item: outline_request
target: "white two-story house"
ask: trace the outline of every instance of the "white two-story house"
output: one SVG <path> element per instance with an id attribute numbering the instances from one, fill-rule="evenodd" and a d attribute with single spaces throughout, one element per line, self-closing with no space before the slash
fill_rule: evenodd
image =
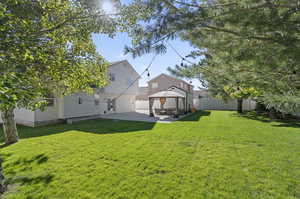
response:
<path id="1" fill-rule="evenodd" d="M 93 95 L 89 95 L 85 93 L 78 93 L 60 98 L 54 98 L 45 111 L 38 110 L 32 111 L 25 109 L 16 109 L 15 112 L 16 123 L 28 126 L 36 126 L 59 122 L 71 118 L 93 116 L 101 116 L 102 114 L 113 113 L 130 112 L 135 111 L 135 102 L 138 91 L 138 81 L 139 75 L 127 60 L 111 63 L 108 69 L 108 73 L 109 81 L 107 86 L 99 89 L 95 87 Z M 0 116 L 0 123 L 2 122 Z"/>

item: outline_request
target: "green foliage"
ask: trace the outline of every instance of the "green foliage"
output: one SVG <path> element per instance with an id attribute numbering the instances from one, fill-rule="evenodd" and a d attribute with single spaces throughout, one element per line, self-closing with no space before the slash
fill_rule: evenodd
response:
<path id="1" fill-rule="evenodd" d="M 189 116 L 180 121 L 169 124 L 155 124 L 139 122 L 100 120 L 84 121 L 70 125 L 65 124 L 33 128 L 21 127 L 19 129 L 21 139 L 19 143 L 1 149 L 0 155 L 3 159 L 4 173 L 9 183 L 15 184 L 3 198 L 7 199 L 16 199 L 31 198 L 35 199 L 46 198 L 98 199 L 103 198 L 186 198 L 193 199 L 240 198 L 247 199 L 260 198 L 266 199 L 283 198 L 296 199 L 299 194 L 299 177 L 300 137 L 298 124 L 272 122 L 267 119 L 253 114 L 237 115 L 233 112 L 221 111 L 199 112 Z"/>
<path id="2" fill-rule="evenodd" d="M 134 0 L 132 6 L 137 7 L 141 10 L 147 9 L 142 18 L 132 17 L 140 26 L 132 28 L 131 32 L 135 42 L 127 50 L 135 55 L 139 55 L 150 52 L 152 46 L 165 45 L 164 41 L 175 37 L 179 37 L 191 43 L 192 46 L 199 49 L 190 54 L 190 58 L 194 57 L 203 58 L 200 62 L 193 64 L 188 63 L 183 66 L 178 66 L 170 71 L 179 76 L 199 78 L 203 84 L 209 88 L 210 92 L 224 97 L 228 97 L 223 88 L 227 85 L 237 85 L 237 82 L 242 82 L 244 88 L 254 88 L 261 96 L 260 100 L 267 105 L 270 101 L 270 97 L 274 96 L 272 103 L 287 103 L 287 106 L 278 106 L 287 107 L 286 111 L 300 111 L 295 103 L 300 95 L 300 60 L 299 56 L 300 50 L 300 36 L 299 32 L 300 8 L 298 0 L 282 1 L 258 0 L 221 0 L 209 1 L 203 0 L 199 1 L 167 0 Z M 132 16 L 137 14 L 131 11 Z"/>
<path id="3" fill-rule="evenodd" d="M 238 86 L 226 85 L 228 86 L 224 86 L 224 91 L 229 94 L 231 98 L 241 99 L 254 98 L 258 96 L 258 91 L 254 90 L 256 89 L 252 87 L 251 88 L 247 88 L 239 86 Z"/>
<path id="4" fill-rule="evenodd" d="M 285 113 L 292 113 L 296 111 L 294 110 L 300 110 L 300 97 L 291 96 L 285 95 L 284 96 L 278 95 L 266 95 L 264 96 L 263 97 L 263 101 L 268 105 L 267 108 L 274 108 L 279 111 Z"/>
<path id="5" fill-rule="evenodd" d="M 0 35 L 1 39 L 0 44 L 0 110 L 6 110 L 10 107 L 22 107 L 32 109 L 41 108 L 45 103 L 44 98 L 50 93 L 60 96 L 80 91 L 88 92 L 92 91 L 91 84 L 102 88 L 106 83 L 106 75 L 107 62 L 97 53 L 91 37 L 93 33 L 104 33 L 112 35 L 116 28 L 116 23 L 110 18 L 103 15 L 103 11 L 89 6 L 93 1 L 74 1 L 68 0 L 58 1 L 54 0 L 44 1 L 10 0 L 5 0 L 0 2 Z"/>

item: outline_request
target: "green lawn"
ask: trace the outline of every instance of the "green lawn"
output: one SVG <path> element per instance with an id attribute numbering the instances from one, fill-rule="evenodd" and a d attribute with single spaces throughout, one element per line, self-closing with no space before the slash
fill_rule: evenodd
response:
<path id="1" fill-rule="evenodd" d="M 167 198 L 232 199 L 300 199 L 300 124 L 278 123 L 249 114 L 242 117 L 228 111 L 207 111 L 194 114 L 180 121 L 170 124 L 156 124 L 137 122 L 102 120 L 85 121 L 70 125 L 58 125 L 36 128 L 20 127 L 19 130 L 22 138 L 19 143 L 1 149 L 5 174 L 11 184 L 10 190 L 3 198 L 54 199 L 67 199 L 138 198 L 163 199 Z"/>

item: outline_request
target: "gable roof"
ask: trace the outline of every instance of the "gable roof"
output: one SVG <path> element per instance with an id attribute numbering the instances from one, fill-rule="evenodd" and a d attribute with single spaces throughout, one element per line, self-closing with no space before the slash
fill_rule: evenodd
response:
<path id="1" fill-rule="evenodd" d="M 155 77 L 148 81 L 151 82 L 159 78 L 164 77 L 170 78 L 175 80 L 178 81 L 182 82 L 191 86 L 194 86 L 185 81 L 181 79 L 168 75 L 164 73 L 161 74 Z"/>
<path id="2" fill-rule="evenodd" d="M 129 67 L 131 71 L 137 76 L 139 76 L 139 75 L 131 64 L 126 60 L 121 60 L 119 61 L 111 62 L 109 66 L 112 66 L 117 65 L 122 63 L 127 66 L 128 66 L 128 69 Z"/>
<path id="3" fill-rule="evenodd" d="M 182 94 L 181 93 L 169 90 L 165 91 L 161 91 L 153 94 L 148 97 L 151 98 L 160 98 L 162 97 L 173 98 L 177 97 L 184 98 L 186 97 Z"/>
<path id="4" fill-rule="evenodd" d="M 113 65 L 119 64 L 120 63 L 125 62 L 129 63 L 125 58 L 124 60 L 114 61 L 115 62 L 110 62 L 110 66 Z"/>
<path id="5" fill-rule="evenodd" d="M 187 91 L 183 89 L 176 86 L 172 86 L 167 89 L 169 90 L 175 90 L 175 89 L 185 93 L 186 95 Z"/>

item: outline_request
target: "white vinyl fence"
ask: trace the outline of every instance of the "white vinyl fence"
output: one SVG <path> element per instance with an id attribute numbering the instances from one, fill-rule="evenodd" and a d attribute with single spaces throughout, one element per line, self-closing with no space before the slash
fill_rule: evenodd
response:
<path id="1" fill-rule="evenodd" d="M 193 103 L 193 107 L 194 107 L 199 110 L 237 110 L 237 104 L 236 100 L 230 100 L 227 102 L 217 99 L 207 97 L 209 98 L 200 98 L 198 99 L 194 98 Z M 142 110 L 148 110 L 149 108 L 149 101 L 147 100 L 136 100 L 135 106 L 137 111 Z M 255 108 L 256 103 L 254 101 L 248 100 L 244 100 L 243 103 L 243 109 L 246 110 L 254 110 Z M 156 100 L 153 107 L 159 107 L 159 102 L 160 101 Z M 169 106 L 176 105 L 171 102 L 170 103 L 166 103 L 166 106 L 171 105 Z"/>
<path id="2" fill-rule="evenodd" d="M 199 110 L 237 110 L 237 101 L 235 100 L 229 100 L 226 102 L 222 100 L 208 97 L 203 97 L 205 98 L 194 98 L 194 107 Z M 254 110 L 255 108 L 256 103 L 254 101 L 248 100 L 243 100 L 243 109 L 246 110 Z"/>

